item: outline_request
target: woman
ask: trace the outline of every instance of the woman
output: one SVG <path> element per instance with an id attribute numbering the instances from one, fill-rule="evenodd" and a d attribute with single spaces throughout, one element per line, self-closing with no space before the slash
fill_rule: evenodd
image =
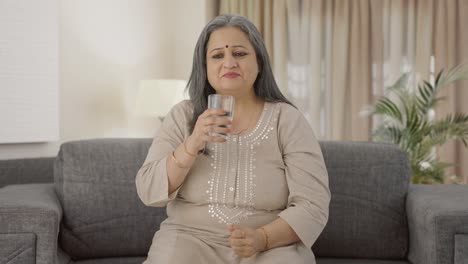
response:
<path id="1" fill-rule="evenodd" d="M 196 45 L 192 71 L 188 86 L 190 99 L 175 105 L 166 118 L 148 153 L 146 160 L 136 176 L 136 184 L 139 197 L 147 206 L 167 206 L 168 217 L 155 235 L 145 263 L 287 263 L 315 263 L 311 247 L 327 223 L 330 196 L 327 173 L 319 145 L 310 127 L 302 115 L 281 93 L 273 77 L 266 49 L 260 34 L 253 24 L 244 17 L 224 14 L 211 21 L 203 30 Z M 232 123 L 222 110 L 207 109 L 207 96 L 214 93 L 232 95 L 235 99 L 235 108 Z M 227 139 L 211 136 L 210 132 L 230 134 Z"/>

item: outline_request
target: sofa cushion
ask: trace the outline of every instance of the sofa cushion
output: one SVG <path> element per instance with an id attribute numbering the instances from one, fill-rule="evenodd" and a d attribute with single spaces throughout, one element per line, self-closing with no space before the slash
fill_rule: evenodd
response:
<path id="1" fill-rule="evenodd" d="M 62 210 L 53 184 L 20 184 L 18 185 L 10 185 L 0 188 L 0 235 L 6 236 L 0 240 L 0 249 L 7 248 L 13 243 L 18 242 L 18 245 L 27 245 L 34 244 L 30 254 L 26 249 L 19 259 L 14 259 L 22 263 L 28 263 L 25 259 L 33 258 L 33 263 L 42 264 L 54 263 L 55 253 L 55 249 L 57 246 L 57 238 L 59 231 L 60 221 L 62 217 Z M 0 258 L 0 263 L 5 263 Z M 9 242 L 8 234 L 11 234 Z M 18 262 L 11 262 L 12 264 Z"/>
<path id="2" fill-rule="evenodd" d="M 73 259 L 81 259 L 102 257 L 143 256 L 147 254 L 152 238 L 160 223 L 166 216 L 164 208 L 149 208 L 142 204 L 137 195 L 135 185 L 135 177 L 145 158 L 152 139 L 96 139 L 70 142 L 62 144 L 55 165 L 54 174 L 57 192 L 63 208 L 63 220 L 59 238 L 61 246 Z"/>
<path id="3" fill-rule="evenodd" d="M 454 251 L 455 264 L 462 263 L 468 261 L 468 234 L 456 234 L 455 237 L 455 253 Z"/>
<path id="4" fill-rule="evenodd" d="M 407 261 L 395 260 L 389 260 L 369 259 L 355 259 L 335 258 L 318 258 L 316 261 L 317 264 L 409 264 L 411 263 Z"/>
<path id="5" fill-rule="evenodd" d="M 324 230 L 313 247 L 314 255 L 321 257 L 402 259 L 407 255 L 408 245 L 408 230 L 405 209 L 405 201 L 409 183 L 410 170 L 406 154 L 394 145 L 374 143 L 342 142 L 321 142 L 321 146 L 328 172 L 331 197 L 329 220 Z"/>
<path id="6" fill-rule="evenodd" d="M 0 234 L 0 263 L 9 264 L 32 264 L 36 263 L 36 246 L 36 237 L 34 233 L 17 233 L 15 234 Z"/>
<path id="7" fill-rule="evenodd" d="M 147 257 L 132 257 L 128 258 L 108 258 L 98 259 L 86 260 L 74 262 L 74 264 L 140 264 L 144 262 L 146 258 Z"/>
<path id="8" fill-rule="evenodd" d="M 0 187 L 7 185 L 17 184 L 34 183 L 52 183 L 53 179 L 53 166 L 55 157 L 44 157 L 40 158 L 30 158 L 18 159 L 0 160 Z"/>

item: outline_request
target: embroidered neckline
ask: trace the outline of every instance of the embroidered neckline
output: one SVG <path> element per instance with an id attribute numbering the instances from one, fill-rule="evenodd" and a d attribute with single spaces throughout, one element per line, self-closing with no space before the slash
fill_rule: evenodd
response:
<path id="1" fill-rule="evenodd" d="M 246 134 L 242 135 L 230 135 L 228 139 L 229 140 L 237 139 L 238 140 L 246 140 L 252 137 L 257 134 L 257 132 L 261 130 L 261 126 L 265 123 L 264 120 L 271 107 L 271 103 L 265 101 L 264 104 L 262 112 L 259 119 L 258 119 L 256 124 L 254 128 L 249 131 Z"/>
<path id="2" fill-rule="evenodd" d="M 227 142 L 218 144 L 209 144 L 212 171 L 211 171 L 206 192 L 208 205 L 208 212 L 210 216 L 225 224 L 234 223 L 239 223 L 244 219 L 251 215 L 255 210 L 256 168 L 256 154 L 257 148 L 263 140 L 268 138 L 277 120 L 279 105 L 265 102 L 264 108 L 255 128 L 246 135 L 234 136 L 230 136 Z"/>

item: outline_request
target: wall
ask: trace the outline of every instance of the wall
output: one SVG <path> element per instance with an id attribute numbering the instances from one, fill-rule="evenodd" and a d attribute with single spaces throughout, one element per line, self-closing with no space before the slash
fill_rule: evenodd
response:
<path id="1" fill-rule="evenodd" d="M 0 133 L 0 143 L 17 143 L 32 142 L 55 141 L 59 139 L 59 100 L 58 96 L 59 62 L 59 13 L 58 6 L 59 0 L 24 0 L 20 1 L 0 1 L 0 122 L 1 126 Z"/>
<path id="2" fill-rule="evenodd" d="M 141 0 L 137 1 L 125 0 L 60 0 L 60 74 L 59 96 L 60 100 L 60 140 L 56 142 L 25 144 L 0 144 L 0 159 L 47 156 L 55 156 L 61 143 L 66 141 L 91 138 L 114 137 L 152 137 L 159 125 L 157 119 L 139 117 L 134 114 L 134 104 L 139 79 L 174 78 L 188 79 L 191 68 L 193 50 L 198 36 L 206 22 L 206 1 L 198 0 Z"/>

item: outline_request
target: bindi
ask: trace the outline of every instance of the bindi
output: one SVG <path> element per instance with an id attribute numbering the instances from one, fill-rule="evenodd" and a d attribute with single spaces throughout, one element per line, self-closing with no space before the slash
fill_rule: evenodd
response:
<path id="1" fill-rule="evenodd" d="M 229 46 L 230 45 L 225 45 L 225 48 L 228 48 Z"/>

